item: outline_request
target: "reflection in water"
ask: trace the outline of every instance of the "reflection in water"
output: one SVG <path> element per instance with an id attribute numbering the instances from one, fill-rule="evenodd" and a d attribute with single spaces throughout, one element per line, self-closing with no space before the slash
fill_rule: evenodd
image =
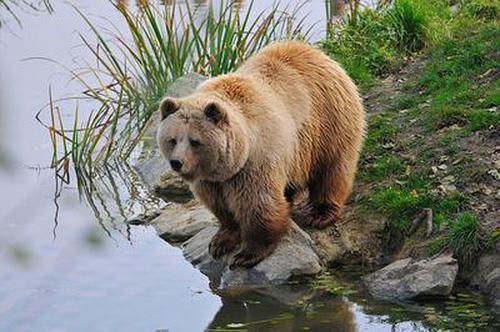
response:
<path id="1" fill-rule="evenodd" d="M 18 25 L 22 25 L 22 22 L 18 15 L 19 11 L 23 12 L 28 10 L 41 11 L 45 11 L 49 13 L 53 13 L 53 8 L 50 0 L 43 0 L 33 1 L 25 0 L 21 1 L 17 0 L 0 0 L 0 28 L 6 23 L 8 22 L 10 18 L 14 19 Z"/>
<path id="2" fill-rule="evenodd" d="M 77 178 L 77 185 L 80 195 L 91 208 L 96 220 L 106 234 L 113 239 L 115 234 L 120 234 L 129 241 L 131 241 L 130 225 L 127 221 L 133 216 L 139 214 L 146 214 L 150 211 L 155 210 L 164 204 L 160 199 L 151 194 L 143 185 L 134 169 L 125 161 L 112 160 L 107 162 L 99 168 L 94 168 L 92 174 L 88 174 L 81 171 L 73 175 Z M 56 171 L 56 188 L 54 197 L 55 209 L 54 226 L 55 224 L 54 235 L 58 224 L 59 208 L 58 200 L 66 182 L 66 179 L 62 177 Z"/>
<path id="3" fill-rule="evenodd" d="M 242 296 L 228 297 L 222 297 L 222 306 L 208 327 L 208 331 L 221 331 L 228 328 L 242 328 L 248 331 L 299 331 L 303 330 L 351 332 L 356 331 L 355 315 L 348 300 L 340 296 L 330 296 L 326 294 L 316 294 L 314 299 L 292 305 L 287 305 L 271 297 L 255 293 Z"/>
<path id="4" fill-rule="evenodd" d="M 405 302 L 397 304 L 374 300 L 368 293 L 362 283 L 362 274 L 355 272 L 342 273 L 332 271 L 331 275 L 335 275 L 335 282 L 350 290 L 343 295 L 319 289 L 312 289 L 306 285 L 271 286 L 240 294 L 222 294 L 223 304 L 207 328 L 210 331 L 226 331 L 230 329 L 238 329 L 248 331 L 300 331 L 304 330 L 319 331 L 423 331 L 462 330 L 465 325 L 471 330 L 498 331 L 500 327 L 500 322 L 493 312 L 478 297 L 466 292 L 459 290 L 446 301 Z"/>

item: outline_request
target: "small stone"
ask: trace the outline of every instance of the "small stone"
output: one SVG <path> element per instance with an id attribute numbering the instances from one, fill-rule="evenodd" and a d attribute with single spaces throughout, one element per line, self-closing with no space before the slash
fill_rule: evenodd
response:
<path id="1" fill-rule="evenodd" d="M 444 183 L 451 183 L 455 182 L 455 177 L 453 175 L 449 175 L 449 176 L 444 177 L 441 182 Z"/>
<path id="2" fill-rule="evenodd" d="M 500 180 L 500 172 L 496 169 L 492 169 L 488 171 L 488 174 L 492 176 L 495 180 Z"/>
<path id="3" fill-rule="evenodd" d="M 491 195 L 493 191 L 492 190 L 491 188 L 484 184 L 480 184 L 479 187 L 480 192 L 486 195 Z"/>
<path id="4" fill-rule="evenodd" d="M 449 127 L 448 128 L 449 130 L 456 131 L 462 129 L 462 127 L 458 126 L 460 125 L 454 124 Z"/>
<path id="5" fill-rule="evenodd" d="M 496 169 L 499 170 L 500 168 L 500 160 L 495 160 L 494 163 Z"/>
<path id="6" fill-rule="evenodd" d="M 457 190 L 456 186 L 451 184 L 443 184 L 438 186 L 438 191 L 442 193 L 443 194 L 447 194 L 452 192 L 456 192 Z"/>
<path id="7" fill-rule="evenodd" d="M 442 155 L 444 156 L 440 156 L 440 162 L 444 162 L 448 160 L 448 156 Z"/>
<path id="8" fill-rule="evenodd" d="M 159 236 L 169 241 L 174 242 L 183 241 L 192 237 L 202 230 L 208 227 L 217 225 L 217 220 L 206 208 L 196 205 L 190 207 L 182 204 L 173 203 L 164 208 L 161 214 L 149 223 L 154 227 Z"/>
<path id="9" fill-rule="evenodd" d="M 440 170 L 447 170 L 448 168 L 449 167 L 445 164 L 442 164 L 436 167 Z"/>
<path id="10" fill-rule="evenodd" d="M 437 174 L 438 170 L 439 169 L 435 166 L 431 166 L 431 169 L 434 174 Z"/>
<path id="11" fill-rule="evenodd" d="M 488 204 L 484 203 L 481 204 L 477 206 L 479 207 L 476 207 L 480 210 L 484 210 L 482 211 L 487 210 L 488 210 L 489 207 Z"/>

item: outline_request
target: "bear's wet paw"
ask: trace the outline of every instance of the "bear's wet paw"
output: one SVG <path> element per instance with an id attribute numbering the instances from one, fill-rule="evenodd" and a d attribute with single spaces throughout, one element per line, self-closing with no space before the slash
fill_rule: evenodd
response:
<path id="1" fill-rule="evenodd" d="M 231 232 L 222 231 L 215 234 L 212 239 L 209 245 L 209 252 L 215 260 L 235 250 L 238 245 L 240 240 L 239 235 Z"/>

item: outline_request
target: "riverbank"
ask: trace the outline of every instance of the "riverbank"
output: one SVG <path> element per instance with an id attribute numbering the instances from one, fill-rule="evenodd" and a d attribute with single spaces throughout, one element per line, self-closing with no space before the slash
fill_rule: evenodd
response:
<path id="1" fill-rule="evenodd" d="M 498 108 L 500 91 L 498 78 L 500 74 L 499 66 L 500 32 L 497 20 L 480 19 L 474 24 L 465 24 L 440 42 L 418 54 L 408 56 L 401 68 L 377 80 L 364 94 L 365 104 L 369 117 L 369 128 L 352 201 L 359 212 L 357 218 L 371 219 L 375 215 L 381 215 L 388 218 L 385 252 L 387 262 L 407 257 L 422 258 L 445 252 L 452 252 L 459 262 L 459 279 L 461 283 L 488 293 L 494 305 L 499 306 L 500 288 L 499 244 L 500 232 L 500 212 L 498 208 L 500 197 L 500 112 Z M 419 213 L 430 213 L 428 226 L 415 227 Z"/>

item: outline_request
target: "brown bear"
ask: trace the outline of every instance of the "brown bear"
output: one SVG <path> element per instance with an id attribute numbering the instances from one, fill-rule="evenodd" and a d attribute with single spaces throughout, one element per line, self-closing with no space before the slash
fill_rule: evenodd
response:
<path id="1" fill-rule="evenodd" d="M 251 58 L 233 73 L 212 78 L 201 84 L 192 95 L 182 98 L 165 98 L 160 105 L 161 121 L 157 138 L 160 149 L 174 171 L 188 181 L 195 196 L 211 210 L 220 222 L 220 229 L 212 239 L 209 249 L 215 259 L 238 248 L 230 267 L 252 267 L 273 252 L 278 242 L 289 226 L 290 210 L 295 198 L 307 190 L 308 204 L 311 215 L 307 223 L 310 227 L 323 228 L 333 224 L 340 217 L 341 209 L 351 191 L 365 128 L 365 113 L 356 86 L 340 66 L 320 51 L 302 42 L 286 41 L 270 45 Z"/>

